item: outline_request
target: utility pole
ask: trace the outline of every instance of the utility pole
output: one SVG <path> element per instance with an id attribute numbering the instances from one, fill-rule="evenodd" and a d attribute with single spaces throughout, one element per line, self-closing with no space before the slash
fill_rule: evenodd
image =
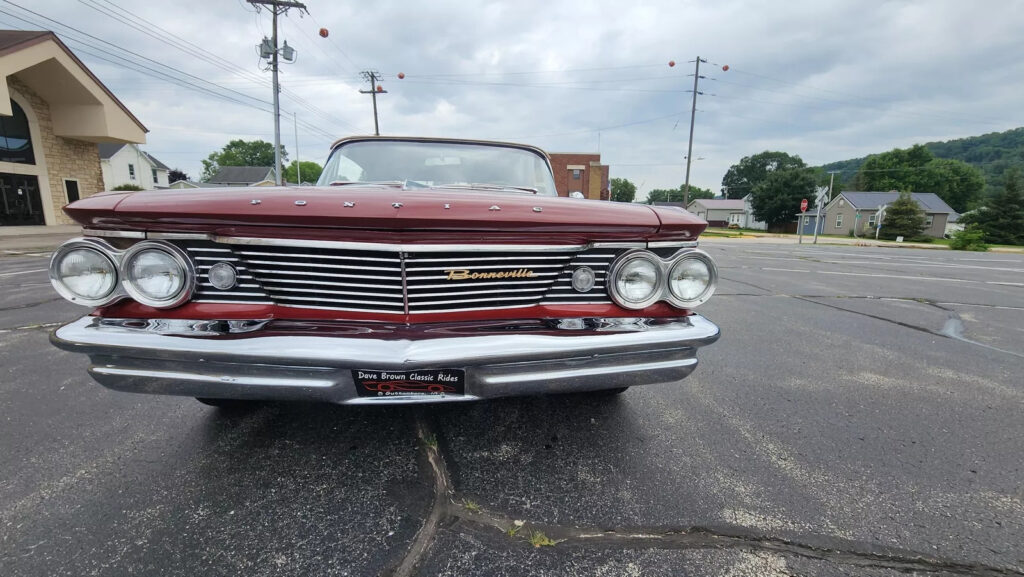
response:
<path id="1" fill-rule="evenodd" d="M 246 0 L 255 7 L 265 6 L 269 8 L 272 13 L 272 36 L 270 49 L 273 54 L 266 54 L 266 50 L 261 49 L 261 57 L 269 56 L 271 61 L 273 92 L 274 128 L 275 184 L 282 187 L 282 166 L 280 150 L 281 146 L 280 139 L 280 106 L 279 95 L 280 91 L 279 78 L 278 15 L 286 12 L 291 8 L 296 8 L 308 12 L 306 6 L 300 2 L 288 0 Z"/>
<path id="2" fill-rule="evenodd" d="M 293 112 L 294 131 L 295 137 L 295 159 L 297 170 L 297 175 L 296 184 L 300 186 L 302 182 L 301 177 L 301 163 L 299 153 L 298 137 L 297 124 L 297 113 Z"/>
<path id="3" fill-rule="evenodd" d="M 690 128 L 685 181 L 684 188 L 684 209 L 688 204 L 688 198 L 690 186 L 690 176 L 692 156 L 692 150 L 694 130 L 696 105 L 698 92 L 698 83 L 700 78 L 699 71 L 700 64 L 702 60 L 698 55 L 696 61 L 692 99 Z"/>
<path id="4" fill-rule="evenodd" d="M 384 94 L 388 92 L 382 88 L 377 86 L 376 81 L 383 79 L 378 71 L 364 71 L 360 74 L 363 78 L 370 82 L 371 86 L 371 90 L 360 90 L 360 93 L 372 95 L 375 130 L 375 135 L 380 136 L 378 120 L 377 99 L 377 93 Z"/>

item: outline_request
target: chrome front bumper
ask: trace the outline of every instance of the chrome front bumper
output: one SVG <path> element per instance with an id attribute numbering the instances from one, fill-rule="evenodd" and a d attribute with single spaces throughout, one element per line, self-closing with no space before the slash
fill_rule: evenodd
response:
<path id="1" fill-rule="evenodd" d="M 697 366 L 696 350 L 719 339 L 719 328 L 699 315 L 668 319 L 617 318 L 445 323 L 406 326 L 376 323 L 233 320 L 225 321 L 83 318 L 56 329 L 50 341 L 63 350 L 86 354 L 91 358 L 90 375 L 102 385 L 118 391 L 219 398 L 320 401 L 347 404 L 364 404 L 457 401 L 518 395 L 576 392 L 671 382 L 684 378 Z M 465 369 L 465 395 L 409 397 L 358 397 L 351 370 L 416 370 L 434 368 Z"/>

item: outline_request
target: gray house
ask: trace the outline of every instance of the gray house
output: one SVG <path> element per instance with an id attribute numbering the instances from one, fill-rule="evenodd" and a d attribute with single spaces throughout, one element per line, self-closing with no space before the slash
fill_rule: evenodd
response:
<path id="1" fill-rule="evenodd" d="M 210 178 L 205 183 L 220 186 L 265 186 L 274 184 L 274 173 L 272 167 L 245 166 L 223 166 Z"/>
<path id="2" fill-rule="evenodd" d="M 852 230 L 858 236 L 873 236 L 876 225 L 876 215 L 880 207 L 890 204 L 900 196 L 897 191 L 879 192 L 843 191 L 823 209 L 820 234 L 846 235 Z M 926 226 L 922 234 L 937 238 L 943 238 L 947 222 L 955 222 L 959 215 L 934 193 L 925 193 L 913 192 L 910 197 L 924 210 Z M 802 218 L 800 224 L 805 227 L 805 233 L 813 234 L 814 227 L 805 225 Z M 814 218 L 810 217 L 807 224 L 814 223 Z"/>
<path id="3" fill-rule="evenodd" d="M 742 225 L 745 206 L 743 199 L 698 199 L 689 203 L 687 210 L 705 220 L 713 227 L 725 227 L 731 224 Z"/>

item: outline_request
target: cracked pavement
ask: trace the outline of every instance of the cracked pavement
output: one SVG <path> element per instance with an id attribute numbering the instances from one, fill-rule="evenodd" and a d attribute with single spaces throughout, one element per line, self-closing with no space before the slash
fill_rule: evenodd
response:
<path id="1" fill-rule="evenodd" d="M 1024 575 L 1024 256 L 841 246 L 751 244 L 711 239 L 701 245 L 718 260 L 722 279 L 718 293 L 699 311 L 722 327 L 722 340 L 702 351 L 696 372 L 680 383 L 634 389 L 617 398 L 535 397 L 445 406 L 365 408 L 276 403 L 245 413 L 218 411 L 188 399 L 128 395 L 105 390 L 85 376 L 86 360 L 48 346 L 48 330 L 87 311 L 54 297 L 41 255 L 0 256 L 0 527 L 0 575 L 246 574 L 251 575 Z M 555 545 L 533 547 L 528 539 L 541 533 Z"/>

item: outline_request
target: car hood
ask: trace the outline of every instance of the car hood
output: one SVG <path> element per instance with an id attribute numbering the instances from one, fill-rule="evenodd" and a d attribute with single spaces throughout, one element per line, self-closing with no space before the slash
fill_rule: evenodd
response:
<path id="1" fill-rule="evenodd" d="M 632 204 L 470 189 L 411 189 L 374 185 L 350 185 L 338 187 L 263 187 L 162 190 L 127 193 L 103 193 L 69 204 L 64 211 L 85 227 L 101 229 L 214 232 L 230 234 L 257 227 L 266 235 L 268 229 L 319 229 L 323 232 L 365 231 L 474 233 L 585 233 L 589 237 L 626 238 L 665 236 L 687 239 L 697 238 L 707 222 L 681 209 Z"/>

